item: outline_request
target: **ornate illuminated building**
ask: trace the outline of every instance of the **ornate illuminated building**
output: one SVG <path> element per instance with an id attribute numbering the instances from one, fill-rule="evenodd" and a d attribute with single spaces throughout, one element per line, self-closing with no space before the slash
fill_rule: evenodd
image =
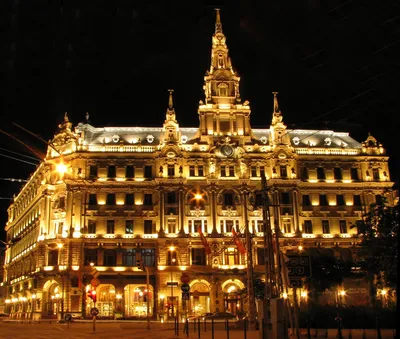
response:
<path id="1" fill-rule="evenodd" d="M 8 211 L 4 283 L 7 294 L 7 309 L 14 317 L 51 316 L 67 312 L 77 315 L 87 314 L 93 304 L 86 291 L 96 290 L 97 306 L 102 316 L 119 317 L 138 317 L 146 315 L 148 298 L 151 315 L 227 311 L 237 314 L 248 309 L 247 295 L 242 292 L 248 284 L 246 270 L 249 250 L 252 256 L 253 276 L 262 278 L 264 274 L 264 226 L 260 192 L 262 175 L 267 178 L 272 230 L 277 230 L 282 252 L 298 251 L 300 245 L 305 249 L 328 248 L 336 255 L 348 258 L 355 252 L 358 241 L 357 228 L 349 228 L 360 220 L 364 207 L 384 196 L 391 202 L 392 197 L 387 158 L 384 148 L 370 135 L 364 143 L 359 143 L 346 133 L 323 130 L 288 130 L 278 103 L 277 93 L 273 93 L 270 129 L 251 129 L 249 102 L 241 99 L 239 87 L 240 78 L 232 66 L 218 11 L 212 40 L 211 65 L 204 78 L 205 98 L 198 104 L 199 127 L 187 128 L 179 126 L 179 113 L 175 112 L 171 90 L 164 123 L 158 128 L 136 127 L 95 127 L 90 124 L 88 114 L 85 122 L 73 126 L 66 114 L 47 150 L 47 155 L 15 198 Z M 181 278 L 183 271 L 190 277 L 188 294 L 181 294 Z M 240 251 L 232 236 L 233 228 L 237 231 L 247 251 Z M 147 291 L 146 275 L 138 263 L 149 267 L 150 287 Z M 247 224 L 251 233 L 251 246 L 245 243 L 244 230 Z"/>

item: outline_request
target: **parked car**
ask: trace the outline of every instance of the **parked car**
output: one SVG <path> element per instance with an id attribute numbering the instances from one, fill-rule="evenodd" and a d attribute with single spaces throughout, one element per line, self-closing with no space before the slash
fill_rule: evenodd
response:
<path id="1" fill-rule="evenodd" d="M 205 317 L 206 320 L 213 320 L 217 322 L 225 322 L 226 320 L 233 321 L 238 321 L 238 320 L 237 316 L 231 313 L 227 312 L 217 312 L 213 314 Z"/>
<path id="2" fill-rule="evenodd" d="M 0 321 L 5 320 L 3 319 L 9 318 L 9 314 L 4 313 L 0 313 Z"/>
<path id="3" fill-rule="evenodd" d="M 203 320 L 208 316 L 210 316 L 214 314 L 212 313 L 203 313 L 200 315 L 192 315 L 187 317 L 188 320 L 191 321 L 199 319 Z"/>

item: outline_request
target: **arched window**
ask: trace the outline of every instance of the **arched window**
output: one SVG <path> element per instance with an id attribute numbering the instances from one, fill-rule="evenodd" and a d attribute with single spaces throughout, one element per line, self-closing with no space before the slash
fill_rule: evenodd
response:
<path id="1" fill-rule="evenodd" d="M 227 85 L 228 84 L 222 83 L 218 85 L 219 95 L 219 96 L 224 97 L 230 96 L 229 95 L 229 91 L 228 91 L 229 89 Z"/>

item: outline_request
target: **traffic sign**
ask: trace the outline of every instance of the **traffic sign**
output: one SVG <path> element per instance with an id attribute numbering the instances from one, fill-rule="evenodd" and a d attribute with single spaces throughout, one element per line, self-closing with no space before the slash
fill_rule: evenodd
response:
<path id="1" fill-rule="evenodd" d="M 99 312 L 98 308 L 94 307 L 92 308 L 91 308 L 90 313 L 92 316 L 96 316 L 100 313 Z"/>
<path id="2" fill-rule="evenodd" d="M 286 256 L 289 260 L 286 264 L 288 270 L 288 274 L 289 278 L 307 278 L 311 276 L 311 267 L 310 258 L 309 256 L 301 255 L 294 255 L 286 254 Z"/>
<path id="3" fill-rule="evenodd" d="M 90 286 L 97 287 L 101 284 L 100 283 L 99 279 L 95 278 L 93 278 L 90 283 L 92 285 Z"/>
<path id="4" fill-rule="evenodd" d="M 289 278 L 289 281 L 290 287 L 295 288 L 301 288 L 303 284 L 302 285 L 302 281 L 301 279 Z"/>
<path id="5" fill-rule="evenodd" d="M 183 273 L 180 279 L 182 283 L 186 284 L 190 282 L 190 276 L 188 274 L 184 273 Z"/>
<path id="6" fill-rule="evenodd" d="M 186 283 L 184 284 L 182 284 L 181 287 L 182 292 L 186 292 L 186 293 L 190 291 L 190 285 Z"/>
<path id="7" fill-rule="evenodd" d="M 182 300 L 189 300 L 189 295 L 191 294 L 188 292 L 182 292 Z"/>

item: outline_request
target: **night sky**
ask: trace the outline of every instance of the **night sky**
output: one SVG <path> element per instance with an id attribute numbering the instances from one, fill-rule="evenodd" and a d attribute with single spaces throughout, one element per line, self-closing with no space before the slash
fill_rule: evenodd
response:
<path id="1" fill-rule="evenodd" d="M 214 31 L 215 7 L 221 8 L 222 24 L 233 65 L 241 77 L 241 98 L 250 101 L 252 127 L 269 128 L 272 115 L 272 91 L 278 91 L 284 123 L 290 128 L 315 128 L 347 132 L 358 141 L 365 141 L 369 132 L 389 150 L 392 181 L 399 178 L 400 162 L 398 141 L 400 57 L 400 2 L 387 0 L 265 1 L 229 1 L 229 6 L 217 2 L 191 1 L 166 1 L 161 4 L 145 1 L 41 1 L 6 0 L 0 2 L 0 29 L 3 34 L 1 49 L 1 110 L 1 130 L 17 138 L 38 152 L 44 153 L 46 144 L 19 128 L 15 123 L 47 140 L 53 136 L 66 111 L 74 125 L 84 120 L 85 112 L 89 112 L 92 126 L 161 126 L 165 118 L 169 87 L 174 89 L 174 104 L 178 121 L 182 127 L 198 127 L 198 100 L 204 100 L 203 77 L 210 64 L 211 37 Z M 28 178 L 36 166 L 3 156 L 15 157 L 33 163 L 38 162 L 24 156 L 36 157 L 28 148 L 9 136 L 0 133 L 1 178 Z M 0 180 L 1 198 L 9 198 L 21 188 L 21 183 Z M 5 225 L 7 208 L 11 200 L 0 199 L 0 225 Z"/>

